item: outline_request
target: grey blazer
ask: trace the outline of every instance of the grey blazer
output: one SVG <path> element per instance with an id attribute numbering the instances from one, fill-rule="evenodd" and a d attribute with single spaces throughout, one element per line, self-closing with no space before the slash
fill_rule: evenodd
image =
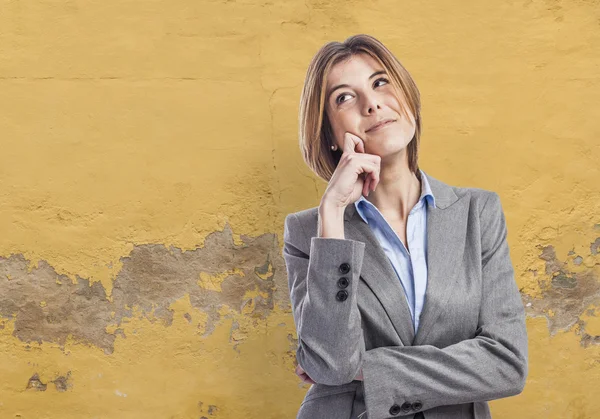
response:
<path id="1" fill-rule="evenodd" d="M 487 401 L 515 395 L 523 390 L 528 370 L 528 344 L 524 308 L 515 279 L 507 242 L 507 227 L 499 194 L 482 189 L 450 186 L 426 174 L 436 201 L 437 208 L 427 208 L 427 252 L 428 278 L 424 306 L 416 335 L 402 286 L 389 260 L 369 227 L 356 212 L 354 204 L 346 206 L 344 218 L 345 239 L 320 238 L 317 232 L 318 215 L 316 207 L 289 214 L 285 219 L 283 255 L 287 271 L 290 296 L 298 338 L 297 359 L 299 364 L 315 382 L 308 390 L 298 412 L 297 419 L 379 419 L 401 417 L 436 419 L 465 418 L 491 418 Z M 354 380 L 362 366 L 364 380 Z"/>

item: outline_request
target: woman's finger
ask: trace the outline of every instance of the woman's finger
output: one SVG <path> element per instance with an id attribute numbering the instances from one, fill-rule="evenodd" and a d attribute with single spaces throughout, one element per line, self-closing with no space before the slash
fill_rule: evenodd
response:
<path id="1" fill-rule="evenodd" d="M 316 384 L 306 373 L 302 374 L 301 379 L 305 382 L 312 384 Z"/>
<path id="2" fill-rule="evenodd" d="M 375 190 L 378 183 L 379 177 L 379 172 L 380 168 L 378 163 L 374 161 L 370 161 L 364 162 L 358 162 L 360 169 L 364 171 L 361 174 L 363 180 L 364 178 L 364 182 L 362 191 L 365 198 L 371 190 Z"/>
<path id="3" fill-rule="evenodd" d="M 365 172 L 365 176 L 364 177 L 365 181 L 363 187 L 363 194 L 366 198 L 368 196 L 370 187 L 371 179 L 370 175 L 369 174 Z"/>
<path id="4" fill-rule="evenodd" d="M 371 180 L 370 184 L 371 190 L 375 190 L 378 183 L 377 174 L 375 172 L 371 174 Z"/>
<path id="5" fill-rule="evenodd" d="M 300 377 L 303 382 L 306 382 L 312 384 L 316 384 L 300 366 L 301 365 L 297 365 L 295 370 L 296 374 Z"/>
<path id="6" fill-rule="evenodd" d="M 343 153 L 349 154 L 356 153 L 357 151 L 361 153 L 365 153 L 363 140 L 357 136 L 348 132 L 347 131 L 344 135 Z"/>

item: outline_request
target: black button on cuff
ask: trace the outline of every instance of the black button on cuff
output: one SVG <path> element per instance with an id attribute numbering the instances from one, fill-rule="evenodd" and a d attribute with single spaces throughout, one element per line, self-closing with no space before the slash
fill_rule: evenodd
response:
<path id="1" fill-rule="evenodd" d="M 404 413 L 410 412 L 410 411 L 412 407 L 411 403 L 407 402 L 406 402 L 402 404 L 401 409 Z"/>
<path id="2" fill-rule="evenodd" d="M 420 410 L 422 407 L 422 403 L 419 401 L 417 401 L 412 404 L 412 409 L 416 411 L 416 410 Z"/>
<path id="3" fill-rule="evenodd" d="M 389 413 L 392 415 L 396 415 L 400 413 L 401 409 L 399 405 L 395 404 L 389 409 Z"/>
<path id="4" fill-rule="evenodd" d="M 336 295 L 336 299 L 339 301 L 345 301 L 348 297 L 348 292 L 345 290 L 340 290 Z"/>
<path id="5" fill-rule="evenodd" d="M 339 272 L 342 274 L 347 274 L 350 270 L 350 264 L 343 262 L 339 267 Z"/>
<path id="6" fill-rule="evenodd" d="M 337 283 L 339 288 L 346 288 L 348 285 L 349 284 L 349 280 L 345 277 L 340 277 Z"/>

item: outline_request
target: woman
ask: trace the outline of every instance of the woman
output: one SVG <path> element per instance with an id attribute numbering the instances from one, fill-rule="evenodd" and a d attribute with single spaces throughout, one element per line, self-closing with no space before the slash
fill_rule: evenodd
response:
<path id="1" fill-rule="evenodd" d="M 300 144 L 306 164 L 328 184 L 319 206 L 290 214 L 285 218 L 283 255 L 285 260 L 294 319 L 298 336 L 297 373 L 307 382 L 312 383 L 297 414 L 299 419 L 382 419 L 391 417 L 440 418 L 491 418 L 487 401 L 514 395 L 523 391 L 528 369 L 528 350 L 524 311 L 509 254 L 505 216 L 497 193 L 483 189 L 451 186 L 424 173 L 417 164 L 421 125 L 419 92 L 411 76 L 387 48 L 372 36 L 354 35 L 342 43 L 332 41 L 320 49 L 309 65 L 300 105 Z"/>

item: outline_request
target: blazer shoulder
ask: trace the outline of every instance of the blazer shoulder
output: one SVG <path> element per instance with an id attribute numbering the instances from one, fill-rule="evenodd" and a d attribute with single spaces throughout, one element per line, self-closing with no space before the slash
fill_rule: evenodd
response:
<path id="1" fill-rule="evenodd" d="M 284 240 L 297 243 L 303 248 L 310 248 L 310 238 L 317 235 L 318 219 L 318 206 L 313 207 L 294 212 L 290 213 L 285 217 L 284 236 Z"/>
<path id="2" fill-rule="evenodd" d="M 437 206 L 442 209 L 455 204 L 458 200 L 468 204 L 470 211 L 476 212 L 480 214 L 484 204 L 495 192 L 481 188 L 475 187 L 453 185 L 440 180 L 426 173 L 426 175 Z"/>

